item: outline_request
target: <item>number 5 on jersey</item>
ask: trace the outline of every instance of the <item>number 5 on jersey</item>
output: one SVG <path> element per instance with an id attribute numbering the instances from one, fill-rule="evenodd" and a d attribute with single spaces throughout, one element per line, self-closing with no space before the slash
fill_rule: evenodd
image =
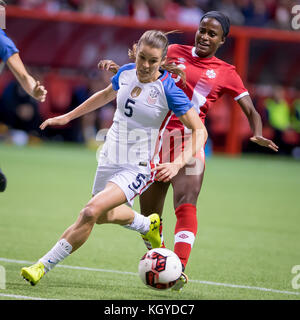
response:
<path id="1" fill-rule="evenodd" d="M 130 99 L 127 99 L 125 106 L 125 110 L 127 110 L 123 113 L 128 117 L 132 117 L 133 113 L 133 107 L 135 103 L 135 101 Z"/>

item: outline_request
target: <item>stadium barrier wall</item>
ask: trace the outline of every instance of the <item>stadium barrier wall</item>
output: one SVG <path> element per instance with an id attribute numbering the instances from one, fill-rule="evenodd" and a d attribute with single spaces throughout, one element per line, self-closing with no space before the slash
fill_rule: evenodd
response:
<path id="1" fill-rule="evenodd" d="M 22 58 L 27 65 L 42 68 L 46 70 L 76 70 L 83 73 L 90 70 L 96 70 L 98 61 L 102 59 L 112 59 L 121 64 L 128 62 L 127 51 L 145 30 L 155 28 L 167 31 L 180 29 L 183 33 L 169 35 L 170 42 L 193 45 L 195 32 L 198 26 L 189 26 L 158 20 L 151 20 L 141 23 L 128 17 L 118 17 L 110 18 L 73 12 L 65 12 L 51 13 L 38 10 L 27 10 L 14 6 L 8 6 L 6 11 L 7 17 L 6 29 L 8 34 L 12 37 L 20 50 Z M 247 87 L 248 83 L 263 83 L 265 79 L 288 86 L 300 88 L 299 79 L 299 65 L 298 60 L 299 54 L 300 33 L 291 31 L 232 26 L 226 45 L 220 48 L 217 54 L 218 57 L 236 66 L 237 70 Z M 224 147 L 218 150 L 233 154 L 239 154 L 242 149 L 242 140 L 245 135 L 251 135 L 250 131 L 244 128 L 247 124 L 237 103 L 223 97 L 218 104 L 220 109 L 225 104 L 230 105 L 230 114 L 228 118 Z"/>

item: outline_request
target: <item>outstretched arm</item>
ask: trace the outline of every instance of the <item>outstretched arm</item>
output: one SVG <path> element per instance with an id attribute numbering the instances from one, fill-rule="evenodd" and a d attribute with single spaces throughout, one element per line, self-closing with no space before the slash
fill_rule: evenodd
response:
<path id="1" fill-rule="evenodd" d="M 41 85 L 39 81 L 37 81 L 27 72 L 23 63 L 18 53 L 16 53 L 11 56 L 8 59 L 6 63 L 9 68 L 23 88 L 29 95 L 38 100 L 42 102 L 44 102 L 46 98 L 47 90 L 45 90 L 44 86 Z"/>
<path id="2" fill-rule="evenodd" d="M 40 129 L 43 130 L 49 125 L 53 126 L 54 125 L 65 125 L 71 121 L 86 114 L 95 110 L 105 105 L 116 98 L 117 93 L 112 87 L 111 83 L 109 86 L 102 90 L 94 94 L 75 109 L 61 116 L 50 118 L 45 121 L 40 125 Z"/>
<path id="3" fill-rule="evenodd" d="M 251 141 L 260 145 L 261 146 L 267 147 L 271 149 L 276 152 L 278 151 L 278 146 L 271 140 L 264 138 L 262 134 L 262 123 L 261 118 L 257 111 L 256 111 L 254 106 L 252 100 L 249 95 L 247 95 L 238 100 L 238 102 L 241 107 L 247 118 L 253 133 L 253 135 L 250 139 Z"/>

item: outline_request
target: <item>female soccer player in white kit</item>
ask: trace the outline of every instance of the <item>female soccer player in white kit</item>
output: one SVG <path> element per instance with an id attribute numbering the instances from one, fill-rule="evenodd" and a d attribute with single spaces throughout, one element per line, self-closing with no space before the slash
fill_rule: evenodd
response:
<path id="1" fill-rule="evenodd" d="M 183 91 L 176 86 L 168 70 L 183 75 L 181 70 L 165 64 L 168 45 L 168 39 L 164 33 L 155 30 L 151 30 L 144 33 L 138 43 L 137 48 L 136 63 L 124 65 L 112 79 L 112 83 L 105 89 L 95 94 L 74 110 L 62 116 L 46 120 L 41 126 L 41 130 L 50 125 L 63 125 L 74 119 L 98 108 L 117 98 L 117 108 L 112 125 L 107 134 L 105 143 L 102 148 L 93 188 L 93 197 L 81 211 L 77 221 L 67 229 L 53 248 L 34 265 L 22 268 L 21 275 L 33 285 L 37 283 L 45 273 L 51 270 L 54 266 L 76 250 L 87 240 L 95 224 L 114 223 L 127 226 L 144 234 L 150 239 L 153 247 L 161 247 L 161 241 L 159 231 L 160 220 L 156 213 L 146 218 L 130 208 L 126 203 L 132 205 L 133 198 L 147 189 L 154 181 L 158 169 L 160 177 L 168 180 L 172 179 L 185 164 L 203 147 L 207 137 L 207 132 L 192 104 Z M 162 142 L 162 134 L 173 113 L 192 131 L 191 137 L 184 152 L 177 157 L 174 162 L 159 164 L 159 153 Z M 139 158 L 135 155 L 139 150 Z"/>

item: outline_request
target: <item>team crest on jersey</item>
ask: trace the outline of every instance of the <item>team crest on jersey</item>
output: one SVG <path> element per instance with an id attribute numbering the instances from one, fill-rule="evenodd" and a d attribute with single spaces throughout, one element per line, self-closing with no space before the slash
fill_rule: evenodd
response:
<path id="1" fill-rule="evenodd" d="M 142 90 L 141 88 L 136 86 L 131 92 L 131 96 L 134 98 L 138 97 L 140 94 Z"/>
<path id="2" fill-rule="evenodd" d="M 208 70 L 206 72 L 207 77 L 211 79 L 215 78 L 216 76 L 216 74 L 214 70 L 212 69 Z"/>
<path id="3" fill-rule="evenodd" d="M 158 89 L 154 88 L 156 87 L 151 87 L 148 98 L 147 97 L 147 102 L 150 104 L 155 104 L 157 100 L 159 93 Z"/>

